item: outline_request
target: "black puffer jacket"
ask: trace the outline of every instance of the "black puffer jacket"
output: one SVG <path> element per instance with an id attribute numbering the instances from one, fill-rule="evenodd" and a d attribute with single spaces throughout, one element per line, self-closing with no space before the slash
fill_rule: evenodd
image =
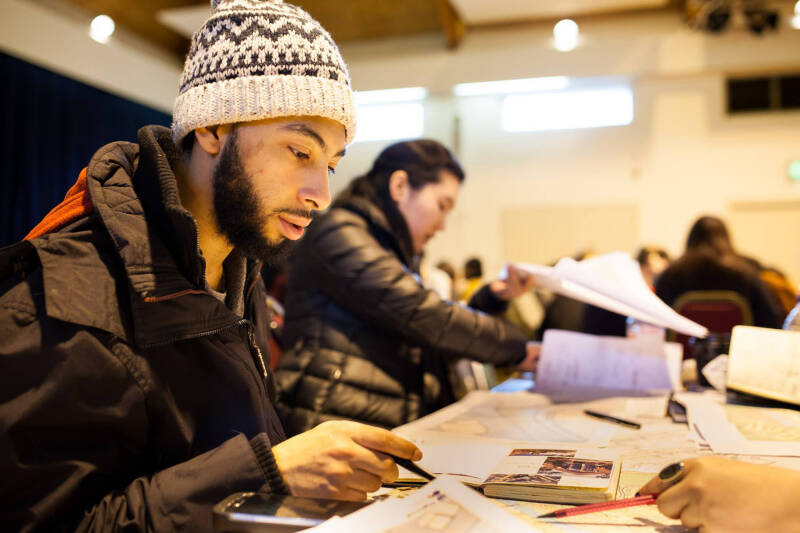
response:
<path id="1" fill-rule="evenodd" d="M 281 358 L 276 373 L 279 391 L 279 407 L 288 435 L 304 431 L 328 419 L 347 418 L 386 427 L 398 426 L 453 401 L 446 365 L 446 357 L 464 357 L 498 365 L 518 364 L 525 356 L 525 337 L 515 326 L 475 309 L 444 300 L 423 286 L 413 269 L 409 234 L 397 211 L 388 215 L 366 178 L 358 178 L 337 199 L 331 211 L 315 222 L 296 250 L 289 281 L 284 338 L 289 349 Z M 494 313 L 506 308 L 485 286 L 470 303 Z"/>
<path id="2" fill-rule="evenodd" d="M 177 184 L 171 168 L 179 153 L 165 128 L 142 128 L 138 144 L 117 143 L 101 148 L 89 164 L 86 182 L 94 211 L 58 231 L 0 250 L 0 531 L 212 531 L 211 506 L 233 492 L 284 488 L 270 449 L 285 436 L 272 406 L 274 385 L 266 363 L 267 323 L 264 289 L 255 263 L 249 265 L 243 319 L 204 289 L 204 264 L 198 250 L 195 223 L 178 199 Z"/>

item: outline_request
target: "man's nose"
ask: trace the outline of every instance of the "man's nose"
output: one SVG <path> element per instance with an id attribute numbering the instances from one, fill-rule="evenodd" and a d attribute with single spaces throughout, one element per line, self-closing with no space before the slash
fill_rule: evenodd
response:
<path id="1" fill-rule="evenodd" d="M 315 176 L 303 187 L 299 190 L 300 199 L 303 206 L 311 210 L 322 210 L 328 207 L 331 201 L 327 166 L 321 178 Z"/>

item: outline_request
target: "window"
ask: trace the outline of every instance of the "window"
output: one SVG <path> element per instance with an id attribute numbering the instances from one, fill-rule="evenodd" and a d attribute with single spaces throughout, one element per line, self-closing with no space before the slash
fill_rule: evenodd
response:
<path id="1" fill-rule="evenodd" d="M 627 85 L 594 89 L 573 90 L 554 92 L 519 94 L 506 96 L 502 105 L 502 125 L 504 130 L 510 132 L 537 131 L 588 128 L 629 125 L 634 119 L 633 96 L 631 89 Z"/>
<path id="2" fill-rule="evenodd" d="M 356 92 L 355 97 L 357 118 L 356 135 L 353 142 L 387 140 L 408 139 L 421 137 L 424 131 L 424 107 L 423 102 L 428 92 L 422 87 L 409 88 Z"/>

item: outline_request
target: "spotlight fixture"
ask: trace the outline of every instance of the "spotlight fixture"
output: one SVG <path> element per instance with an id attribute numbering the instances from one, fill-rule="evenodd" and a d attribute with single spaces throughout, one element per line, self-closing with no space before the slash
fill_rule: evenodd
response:
<path id="1" fill-rule="evenodd" d="M 769 6 L 769 0 L 686 0 L 685 9 L 686 18 L 690 27 L 710 33 L 721 33 L 733 24 L 742 25 L 755 35 L 763 35 L 765 31 L 777 29 L 780 18 L 779 11 Z"/>
<path id="2" fill-rule="evenodd" d="M 556 23 L 553 30 L 554 39 L 553 40 L 554 46 L 557 50 L 565 52 L 571 51 L 578 45 L 579 39 L 579 27 L 572 19 L 564 19 Z"/>
<path id="3" fill-rule="evenodd" d="M 747 2 L 743 7 L 743 11 L 748 29 L 753 33 L 757 35 L 762 35 L 765 29 L 774 30 L 778 27 L 779 15 L 777 11 L 769 9 L 764 6 L 764 2 Z"/>
<path id="4" fill-rule="evenodd" d="M 106 44 L 115 30 L 115 24 L 112 18 L 106 15 L 98 15 L 90 22 L 90 37 L 96 41 L 101 43 Z"/>

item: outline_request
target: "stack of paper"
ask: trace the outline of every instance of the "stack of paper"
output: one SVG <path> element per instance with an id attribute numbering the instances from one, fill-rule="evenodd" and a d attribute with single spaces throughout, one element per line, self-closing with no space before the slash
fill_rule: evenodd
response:
<path id="1" fill-rule="evenodd" d="M 643 278 L 638 263 L 623 252 L 614 252 L 578 262 L 570 258 L 563 258 L 553 267 L 520 263 L 514 266 L 532 274 L 537 285 L 568 297 L 658 326 L 668 328 L 688 336 L 703 337 L 708 336 L 708 331 L 705 327 L 678 314 L 662 301 L 652 292 Z"/>

